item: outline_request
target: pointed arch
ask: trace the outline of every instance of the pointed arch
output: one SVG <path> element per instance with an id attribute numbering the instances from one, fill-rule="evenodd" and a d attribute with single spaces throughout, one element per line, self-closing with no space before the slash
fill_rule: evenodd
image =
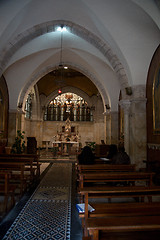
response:
<path id="1" fill-rule="evenodd" d="M 120 82 L 121 88 L 122 89 L 129 87 L 128 83 L 127 74 L 126 76 L 125 70 L 122 64 L 118 58 L 112 50 L 107 44 L 107 43 L 102 40 L 97 36 L 88 30 L 81 26 L 70 21 L 62 20 L 54 20 L 56 21 L 51 21 L 37 25 L 21 33 L 14 38 L 10 40 L 10 41 L 3 51 L 2 50 L 3 53 L 0 58 L 0 76 L 3 72 L 3 70 L 9 61 L 9 60 L 14 53 L 21 47 L 28 42 L 37 37 L 47 33 L 56 31 L 57 26 L 62 25 L 62 24 L 69 28 L 70 32 L 80 37 L 88 42 L 98 49 L 106 58 L 110 63 L 114 70 Z M 101 88 L 102 99 L 106 98 L 104 90 L 103 89 L 105 88 Z M 99 87 L 100 84 L 98 80 L 95 85 Z M 104 99 L 104 103 L 106 103 L 105 101 Z M 28 83 L 27 86 L 29 85 Z"/>
<path id="2" fill-rule="evenodd" d="M 51 65 L 44 68 L 37 72 L 31 77 L 23 88 L 19 96 L 18 103 L 18 105 L 22 105 L 24 98 L 26 94 L 38 81 L 41 78 L 45 75 L 57 68 L 58 68 L 59 64 L 59 62 L 57 62 L 57 65 Z M 79 65 L 75 65 L 74 63 L 68 62 L 63 62 L 64 64 L 65 65 L 84 74 L 86 76 L 95 84 L 100 93 L 101 94 L 104 105 L 104 106 L 108 104 L 111 105 L 110 103 L 110 99 L 108 95 L 104 89 L 103 85 L 90 73 L 84 68 L 83 67 Z"/>

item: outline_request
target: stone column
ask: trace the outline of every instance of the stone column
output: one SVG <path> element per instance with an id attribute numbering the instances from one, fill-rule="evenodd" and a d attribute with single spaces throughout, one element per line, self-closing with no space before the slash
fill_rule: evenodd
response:
<path id="1" fill-rule="evenodd" d="M 119 103 L 120 107 L 124 110 L 124 146 L 127 153 L 129 154 L 130 150 L 129 152 L 130 146 L 130 123 L 129 119 L 130 111 L 131 102 L 128 100 L 121 100 Z"/>
<path id="2" fill-rule="evenodd" d="M 146 100 L 145 98 L 141 99 L 133 99 L 131 103 L 132 103 L 131 107 L 130 126 L 130 156 L 135 164 L 137 165 L 137 169 L 145 167 L 145 162 L 144 164 L 143 160 L 146 160 L 146 153 L 147 155 L 146 148 L 146 143 L 147 139 L 146 130 Z"/>
<path id="3" fill-rule="evenodd" d="M 107 112 L 103 115 L 105 115 L 106 127 L 106 144 L 110 145 L 111 143 L 111 114 L 109 111 L 107 114 Z"/>
<path id="4" fill-rule="evenodd" d="M 8 144 L 11 145 L 14 143 L 17 132 L 17 130 L 23 131 L 22 126 L 24 126 L 24 122 L 22 125 L 22 119 L 23 111 L 21 109 L 17 110 L 15 109 L 13 109 L 9 111 L 9 116 L 8 133 Z"/>
<path id="5" fill-rule="evenodd" d="M 115 144 L 118 145 L 118 112 L 116 111 L 111 111 L 110 115 L 111 113 L 111 144 Z"/>

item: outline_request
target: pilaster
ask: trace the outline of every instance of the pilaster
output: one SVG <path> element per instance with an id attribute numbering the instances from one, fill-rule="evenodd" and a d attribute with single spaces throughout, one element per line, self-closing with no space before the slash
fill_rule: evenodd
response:
<path id="1" fill-rule="evenodd" d="M 130 153 L 130 117 L 129 119 L 130 112 L 131 102 L 128 100 L 121 100 L 119 103 L 119 104 L 124 111 L 124 145 L 125 149 L 128 154 Z"/>

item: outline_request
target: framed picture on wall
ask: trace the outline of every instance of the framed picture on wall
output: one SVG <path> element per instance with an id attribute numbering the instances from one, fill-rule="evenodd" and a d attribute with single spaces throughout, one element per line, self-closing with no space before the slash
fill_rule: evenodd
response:
<path id="1" fill-rule="evenodd" d="M 153 84 L 153 95 L 152 93 L 153 97 L 153 133 L 156 134 L 160 134 L 160 65 L 159 65 L 155 72 Z"/>

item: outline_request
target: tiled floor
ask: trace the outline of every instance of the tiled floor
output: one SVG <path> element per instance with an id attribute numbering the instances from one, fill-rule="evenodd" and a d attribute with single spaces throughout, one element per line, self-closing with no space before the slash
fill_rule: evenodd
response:
<path id="1" fill-rule="evenodd" d="M 76 190 L 76 179 L 75 168 L 73 164 L 72 180 L 72 214 L 71 221 L 72 219 L 71 226 L 71 240 L 82 240 L 82 235 L 81 220 L 79 218 L 78 212 L 76 207 L 76 203 L 78 203 L 78 200 Z"/>
<path id="2" fill-rule="evenodd" d="M 77 200 L 76 195 L 76 177 L 74 169 L 74 167 L 73 166 L 72 185 L 72 208 L 71 227 L 71 240 L 81 240 L 82 238 L 82 233 L 81 224 L 76 207 Z M 28 192 L 24 194 L 24 195 L 16 205 L 7 215 L 1 222 L 0 225 L 0 239 L 3 239 L 3 237 L 15 219 L 23 208 L 26 203 L 34 191 L 37 186 L 33 186 L 35 187 Z M 42 179 L 43 177 L 49 168 L 48 165 L 47 163 L 46 166 L 41 167 L 44 169 L 41 172 Z M 48 169 L 45 170 L 45 167 L 48 167 Z"/>
<path id="3" fill-rule="evenodd" d="M 71 164 L 73 165 L 72 174 L 72 187 L 71 206 L 72 210 L 71 223 L 71 235 L 70 240 L 82 240 L 82 233 L 81 222 L 79 218 L 77 209 L 76 208 L 76 203 L 78 203 L 78 201 L 76 191 L 76 175 L 74 166 L 74 162 Z M 0 225 L 0 239 L 3 239 L 3 237 L 15 219 L 23 208 L 26 203 L 34 191 L 37 186 L 34 186 L 30 191 L 24 194 L 24 195 L 16 205 L 7 215 L 1 222 Z M 41 178 L 43 179 L 44 176 L 47 171 L 49 170 L 50 166 L 49 164 L 45 162 L 45 164 L 42 164 L 41 167 Z M 144 240 L 148 239 L 147 240 L 149 239 L 145 237 L 144 236 L 140 238 L 139 239 L 140 235 L 139 234 L 138 238 L 135 238 L 137 240 Z M 160 198 L 155 196 L 154 201 L 160 201 Z M 118 240 L 122 238 L 117 238 L 117 236 L 114 236 L 114 238 L 109 238 L 113 240 L 118 239 Z M 119 199 L 114 199 L 113 202 L 119 201 Z M 131 239 L 126 236 L 127 237 L 123 239 Z"/>

